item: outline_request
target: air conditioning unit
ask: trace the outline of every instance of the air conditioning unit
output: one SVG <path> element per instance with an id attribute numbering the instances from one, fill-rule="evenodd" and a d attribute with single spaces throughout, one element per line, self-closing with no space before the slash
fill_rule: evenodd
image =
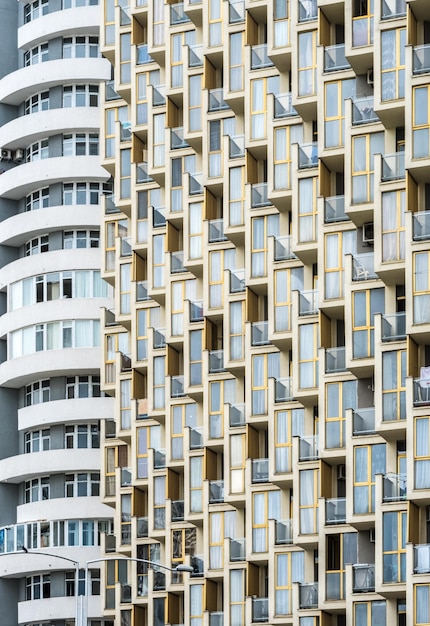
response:
<path id="1" fill-rule="evenodd" d="M 345 464 L 341 464 L 337 466 L 337 479 L 340 480 L 344 480 L 346 477 L 346 469 Z"/>
<path id="2" fill-rule="evenodd" d="M 24 158 L 24 150 L 20 149 L 18 149 L 14 151 L 13 156 L 13 161 L 17 163 L 19 163 L 23 162 Z"/>
<path id="3" fill-rule="evenodd" d="M 375 543 L 375 529 L 373 528 L 372 527 L 369 531 L 369 539 L 371 543 Z"/>
<path id="4" fill-rule="evenodd" d="M 367 72 L 367 77 L 366 75 L 368 85 L 373 86 L 374 82 L 374 74 L 373 69 L 369 69 Z"/>
<path id="5" fill-rule="evenodd" d="M 367 223 L 363 224 L 362 231 L 362 239 L 363 243 L 373 243 L 374 239 L 374 225 L 371 221 L 370 223 Z"/>
<path id="6" fill-rule="evenodd" d="M 1 153 L 0 158 L 2 161 L 11 161 L 12 159 L 12 151 L 7 149 L 1 149 Z"/>

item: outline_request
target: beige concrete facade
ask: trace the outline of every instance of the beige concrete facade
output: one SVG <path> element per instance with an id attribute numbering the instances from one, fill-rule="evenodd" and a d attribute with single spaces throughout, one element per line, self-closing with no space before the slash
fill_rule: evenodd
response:
<path id="1" fill-rule="evenodd" d="M 104 389 L 115 397 L 115 429 L 105 441 L 104 501 L 115 508 L 115 534 L 107 551 L 174 567 L 179 563 L 192 564 L 195 573 L 186 579 L 132 563 L 105 571 L 106 614 L 123 626 L 186 624 L 194 626 L 239 626 L 256 623 L 302 626 L 430 625 L 430 3 L 424 0 L 208 0 L 169 4 L 159 0 L 104 1 L 103 53 L 113 64 L 113 82 L 106 86 L 104 165 L 114 178 L 114 196 L 105 198 L 103 275 L 115 289 L 115 312 L 105 311 Z"/>

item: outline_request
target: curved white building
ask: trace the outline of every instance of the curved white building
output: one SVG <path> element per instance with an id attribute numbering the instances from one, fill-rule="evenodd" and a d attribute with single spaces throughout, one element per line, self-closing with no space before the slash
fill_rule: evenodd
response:
<path id="1" fill-rule="evenodd" d="M 100 11 L 97 0 L 35 0 L 31 2 L 11 1 L 0 3 L 0 40 L 3 53 L 0 69 L 0 601 L 2 626 L 74 626 L 78 596 L 84 594 L 86 562 L 99 558 L 103 533 L 110 531 L 111 509 L 100 502 L 100 423 L 112 417 L 112 400 L 100 393 L 100 308 L 112 306 L 111 287 L 101 279 L 100 228 L 102 194 L 109 190 L 106 171 L 99 165 L 100 85 L 110 77 L 110 64 L 100 56 L 98 38 Z M 100 563 L 90 565 L 88 584 L 88 626 L 111 626 L 111 621 L 104 620 L 100 597 Z"/>

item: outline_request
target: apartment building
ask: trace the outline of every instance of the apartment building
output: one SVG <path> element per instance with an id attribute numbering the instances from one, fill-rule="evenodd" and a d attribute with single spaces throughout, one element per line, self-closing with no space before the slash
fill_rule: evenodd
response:
<path id="1" fill-rule="evenodd" d="M 99 163 L 100 85 L 111 76 L 109 63 L 101 57 L 98 40 L 100 8 L 96 0 L 34 0 L 28 3 L 6 0 L 0 5 L 0 36 L 2 55 L 0 74 L 0 436 L 0 620 L 1 626 L 74 626 L 78 594 L 84 594 L 86 562 L 101 557 L 101 534 L 110 530 L 112 513 L 99 497 L 101 423 L 113 415 L 113 401 L 100 392 L 100 308 L 112 305 L 112 289 L 101 279 L 100 200 L 109 176 Z M 107 626 L 113 622 L 103 619 L 100 592 L 100 562 L 89 564 L 88 589 L 88 626 Z"/>
<path id="2" fill-rule="evenodd" d="M 113 82 L 106 87 L 103 164 L 114 179 L 114 206 L 105 207 L 103 276 L 115 289 L 115 308 L 105 314 L 103 389 L 115 397 L 115 436 L 105 440 L 104 501 L 115 509 L 111 550 L 130 558 L 156 561 L 165 566 L 192 565 L 195 572 L 188 577 L 133 562 L 112 562 L 104 574 L 106 614 L 123 626 L 190 624 L 197 626 L 238 626 L 261 623 L 301 626 L 419 626 L 430 623 L 430 3 L 425 0 L 186 0 L 178 4 L 154 0 L 104 0 L 103 54 L 113 65 Z"/>

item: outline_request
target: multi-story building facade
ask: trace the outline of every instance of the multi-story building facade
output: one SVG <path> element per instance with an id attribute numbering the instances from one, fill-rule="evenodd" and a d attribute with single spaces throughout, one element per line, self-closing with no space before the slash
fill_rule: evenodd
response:
<path id="1" fill-rule="evenodd" d="M 0 8 L 0 43 L 3 52 L 0 73 L 0 286 L 0 410 L 0 623 L 4 626 L 74 626 L 78 594 L 83 594 L 86 562 L 101 557 L 101 533 L 110 530 L 112 510 L 100 501 L 100 429 L 104 419 L 113 417 L 113 401 L 100 392 L 100 308 L 112 305 L 112 290 L 100 277 L 100 199 L 108 176 L 99 161 L 100 85 L 111 76 L 109 63 L 100 56 L 98 39 L 100 8 L 96 0 L 34 0 L 30 2 L 2 2 Z M 105 626 L 100 598 L 100 563 L 91 563 L 88 576 L 89 612 L 88 626 Z"/>
<path id="2" fill-rule="evenodd" d="M 261 622 L 299 626 L 416 626 L 430 623 L 430 395 L 430 141 L 430 3 L 426 0 L 191 0 L 178 4 L 154 0 L 104 1 L 103 54 L 113 63 L 115 91 L 105 105 L 104 165 L 114 177 L 116 215 L 106 211 L 104 230 L 104 276 L 115 288 L 116 315 L 106 314 L 103 387 L 115 397 L 116 438 L 105 441 L 104 501 L 115 507 L 115 551 L 131 558 L 157 560 L 164 565 L 191 564 L 195 572 L 187 580 L 136 564 L 110 565 L 105 577 L 106 613 L 124 626 L 175 624 L 238 626 Z"/>

